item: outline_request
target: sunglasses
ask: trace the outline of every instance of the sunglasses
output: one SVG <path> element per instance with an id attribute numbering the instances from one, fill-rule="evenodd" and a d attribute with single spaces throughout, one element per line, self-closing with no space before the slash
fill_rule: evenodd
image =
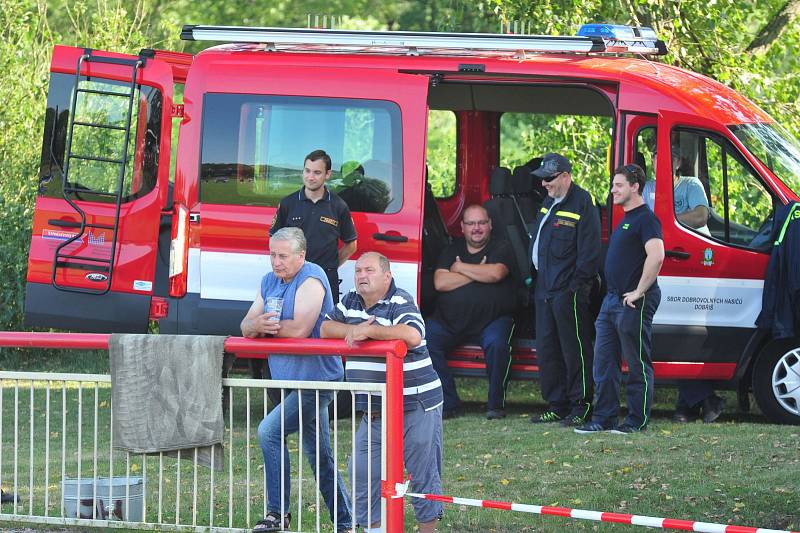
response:
<path id="1" fill-rule="evenodd" d="M 560 172 L 558 173 L 548 177 L 541 177 L 542 181 L 548 182 L 552 182 L 563 174 L 564 174 L 564 172 Z"/>

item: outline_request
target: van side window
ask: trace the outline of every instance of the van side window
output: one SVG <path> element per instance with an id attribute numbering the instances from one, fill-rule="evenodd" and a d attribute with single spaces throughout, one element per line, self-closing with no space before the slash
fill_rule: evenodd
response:
<path id="1" fill-rule="evenodd" d="M 455 194 L 457 182 L 456 165 L 457 143 L 456 116 L 454 112 L 446 110 L 430 110 L 428 116 L 427 147 L 427 160 L 428 174 L 427 178 L 435 198 L 450 198 Z"/>
<path id="2" fill-rule="evenodd" d="M 302 170 L 305 156 L 314 149 L 324 149 L 332 158 L 332 173 L 327 186 L 343 198 L 352 211 L 383 213 L 397 212 L 402 204 L 402 164 L 400 111 L 396 104 L 384 101 L 240 94 L 207 94 L 204 99 L 200 170 L 200 201 L 209 203 L 276 207 L 282 197 L 302 187 Z"/>
<path id="3" fill-rule="evenodd" d="M 122 159 L 129 100 L 123 97 L 94 93 L 79 93 L 76 104 L 71 151 L 74 157 L 70 160 L 69 176 L 70 186 L 80 191 L 72 194 L 76 199 L 114 204 L 116 191 L 120 172 L 118 161 Z M 131 201 L 148 193 L 154 188 L 157 181 L 159 148 L 161 135 L 162 95 L 157 89 L 147 86 L 139 86 L 133 103 L 122 198 L 122 202 Z M 62 197 L 62 177 L 65 170 L 65 154 L 69 129 L 69 119 L 75 75 L 53 73 L 50 80 L 39 181 L 41 194 L 48 197 Z M 81 88 L 105 92 L 128 93 L 128 83 L 95 78 L 90 80 L 81 79 Z M 91 123 L 102 127 L 85 126 Z"/>
<path id="4" fill-rule="evenodd" d="M 675 203 L 676 216 L 683 225 L 721 241 L 738 246 L 755 249 L 769 248 L 769 234 L 771 230 L 774 212 L 774 200 L 755 172 L 740 153 L 731 143 L 720 136 L 692 131 L 677 130 L 672 134 L 673 170 L 676 174 Z M 708 204 L 708 218 L 705 226 L 697 226 L 680 219 L 678 200 L 686 200 L 686 208 L 691 207 L 690 193 L 678 195 L 678 187 L 685 181 L 695 181 L 704 194 Z"/>
<path id="5" fill-rule="evenodd" d="M 656 127 L 649 126 L 641 129 L 637 132 L 634 141 L 634 147 L 632 163 L 636 164 L 644 170 L 646 178 L 645 186 L 642 192 L 645 202 L 654 212 L 655 208 L 656 178 L 655 171 L 656 139 Z"/>

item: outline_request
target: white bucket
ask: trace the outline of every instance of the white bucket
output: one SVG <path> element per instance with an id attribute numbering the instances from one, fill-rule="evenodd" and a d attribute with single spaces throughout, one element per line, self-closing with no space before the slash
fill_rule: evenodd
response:
<path id="1" fill-rule="evenodd" d="M 113 478 L 87 478 L 75 479 L 67 478 L 62 481 L 62 489 L 64 496 L 64 510 L 66 518 L 73 518 L 107 520 L 134 522 L 143 522 L 143 481 L 141 477 L 115 477 Z M 126 501 L 126 487 L 128 487 L 128 496 Z M 97 509 L 93 517 L 93 508 Z M 78 516 L 78 502 L 80 507 Z"/>

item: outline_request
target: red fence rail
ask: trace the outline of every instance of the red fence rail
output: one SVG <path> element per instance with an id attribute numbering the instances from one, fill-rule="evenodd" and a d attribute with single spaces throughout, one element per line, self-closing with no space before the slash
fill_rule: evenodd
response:
<path id="1" fill-rule="evenodd" d="M 315 339 L 276 339 L 272 338 L 254 339 L 239 337 L 228 337 L 224 344 L 225 351 L 240 354 L 253 354 L 276 353 L 295 355 L 340 355 L 350 357 L 370 357 L 381 356 L 386 358 L 386 384 L 387 434 L 385 440 L 387 478 L 383 484 L 382 494 L 386 501 L 387 518 L 386 531 L 390 533 L 404 532 L 403 499 L 395 497 L 394 487 L 403 481 L 403 360 L 408 350 L 403 341 L 373 341 L 357 343 L 353 348 L 341 340 Z M 0 332 L 0 347 L 108 350 L 110 334 L 27 332 Z"/>

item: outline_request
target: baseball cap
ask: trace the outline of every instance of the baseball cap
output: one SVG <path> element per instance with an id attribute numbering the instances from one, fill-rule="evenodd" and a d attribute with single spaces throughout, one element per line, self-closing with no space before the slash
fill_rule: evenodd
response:
<path id="1" fill-rule="evenodd" d="M 568 159 L 556 153 L 547 153 L 542 159 L 541 166 L 533 171 L 532 174 L 546 181 L 550 181 L 563 172 L 572 173 L 572 168 Z"/>

